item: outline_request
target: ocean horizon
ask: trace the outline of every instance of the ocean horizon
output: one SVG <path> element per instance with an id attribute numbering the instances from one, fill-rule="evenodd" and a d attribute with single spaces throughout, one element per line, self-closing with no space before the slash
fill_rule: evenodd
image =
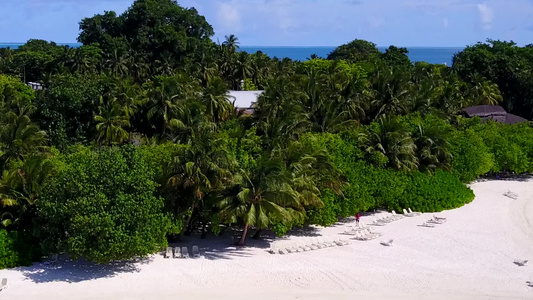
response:
<path id="1" fill-rule="evenodd" d="M 240 51 L 244 51 L 250 53 L 261 51 L 269 56 L 273 58 L 276 57 L 282 59 L 286 57 L 295 60 L 303 61 L 309 59 L 314 53 L 319 57 L 325 58 L 338 46 L 240 46 Z M 413 62 L 423 61 L 434 64 L 444 64 L 451 66 L 453 62 L 453 56 L 464 49 L 464 47 L 433 47 L 411 46 L 407 46 L 409 59 Z M 0 43 L 0 48 L 7 48 L 16 49 L 25 43 Z M 73 47 L 78 47 L 82 44 L 76 43 L 56 43 L 59 45 Z M 387 46 L 378 46 L 377 48 L 383 52 L 389 47 Z"/>

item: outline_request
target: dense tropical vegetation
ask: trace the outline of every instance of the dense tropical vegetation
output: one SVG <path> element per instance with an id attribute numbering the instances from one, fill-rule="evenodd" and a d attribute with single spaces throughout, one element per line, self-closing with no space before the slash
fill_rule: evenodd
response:
<path id="1" fill-rule="evenodd" d="M 373 43 L 357 39 L 339 47 L 325 59 L 315 58 L 302 62 L 239 51 L 238 37 L 230 35 L 220 45 L 212 42 L 213 29 L 195 9 L 182 8 L 173 0 L 138 0 L 121 16 L 111 11 L 80 21 L 79 49 L 33 39 L 17 49 L 0 49 L 0 253 L 0 268 L 30 263 L 45 254 L 64 252 L 73 258 L 82 258 L 101 263 L 151 254 L 182 234 L 219 234 L 229 226 L 244 229 L 238 244 L 244 245 L 249 232 L 271 229 L 281 236 L 295 226 L 330 225 L 357 212 L 381 208 L 400 210 L 407 207 L 428 212 L 458 207 L 474 199 L 473 192 L 464 184 L 489 173 L 524 173 L 533 171 L 533 128 L 527 123 L 508 125 L 462 118 L 462 109 L 475 105 L 499 105 L 529 120 L 533 113 L 533 47 L 497 41 L 476 44 L 455 55 L 453 67 L 408 61 L 407 49 L 391 46 L 382 54 Z M 264 89 L 251 116 L 234 108 L 228 90 L 241 88 L 241 80 L 245 89 Z M 44 89 L 34 91 L 24 83 L 31 81 L 43 83 Z"/>

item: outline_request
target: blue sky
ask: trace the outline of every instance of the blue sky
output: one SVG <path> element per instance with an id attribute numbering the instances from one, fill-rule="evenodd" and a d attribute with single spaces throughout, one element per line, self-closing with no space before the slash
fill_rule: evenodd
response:
<path id="1" fill-rule="evenodd" d="M 281 46 L 336 46 L 357 38 L 371 41 L 380 46 L 396 45 L 401 46 L 465 46 L 488 38 L 514 41 L 521 45 L 533 43 L 533 0 L 488 0 L 484 1 L 464 0 L 180 0 L 179 4 L 186 7 L 196 7 L 214 28 L 216 33 L 215 39 L 223 40 L 225 35 L 236 34 L 242 45 Z M 51 40 L 58 42 L 75 42 L 78 34 L 78 23 L 82 18 L 109 10 L 121 13 L 132 4 L 133 0 L 0 0 L 0 42 L 23 42 L 31 38 Z"/>

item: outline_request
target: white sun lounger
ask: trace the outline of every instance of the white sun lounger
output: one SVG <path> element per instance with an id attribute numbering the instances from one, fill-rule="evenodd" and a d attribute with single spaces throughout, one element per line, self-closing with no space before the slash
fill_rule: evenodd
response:
<path id="1" fill-rule="evenodd" d="M 417 216 L 417 215 L 413 213 L 409 213 L 406 209 L 403 209 L 403 214 L 408 217 L 413 217 Z"/>
<path id="2" fill-rule="evenodd" d="M 431 223 L 426 222 L 421 225 L 421 226 L 425 227 L 429 227 L 432 228 L 436 227 L 436 224 L 432 223 Z"/>
<path id="3" fill-rule="evenodd" d="M 419 212 L 414 212 L 410 209 L 412 208 L 408 208 L 409 213 L 414 214 L 416 216 L 421 215 L 421 213 Z"/>
<path id="4" fill-rule="evenodd" d="M 49 258 L 49 260 L 44 262 L 43 264 L 49 266 L 51 266 L 57 263 L 58 259 L 58 254 L 52 254 Z"/>
<path id="5" fill-rule="evenodd" d="M 525 266 L 527 264 L 528 260 L 515 260 L 514 263 L 519 266 Z"/>
<path id="6" fill-rule="evenodd" d="M 386 223 L 376 220 L 376 218 L 373 218 L 373 223 L 369 224 L 375 226 L 382 226 L 386 225 Z"/>
<path id="7" fill-rule="evenodd" d="M 510 191 L 509 189 L 508 191 L 503 194 L 505 196 L 515 200 L 518 198 L 518 194 L 515 193 Z"/>
<path id="8" fill-rule="evenodd" d="M 182 251 L 181 252 L 182 258 L 190 258 L 189 254 L 188 249 L 187 247 L 182 247 Z"/>
<path id="9" fill-rule="evenodd" d="M 274 243 L 271 243 L 270 248 L 268 251 L 269 253 L 274 254 L 279 254 L 279 250 L 276 242 L 272 242 Z"/>
<path id="10" fill-rule="evenodd" d="M 446 222 L 446 219 L 439 219 L 435 217 L 434 218 L 427 221 L 429 223 L 438 224 L 442 224 Z"/>
<path id="11" fill-rule="evenodd" d="M 327 247 L 332 247 L 336 246 L 336 242 L 335 244 L 332 239 L 328 237 L 326 237 L 325 239 L 324 237 L 324 242 Z"/>
<path id="12" fill-rule="evenodd" d="M 298 246 L 301 251 L 309 251 L 313 250 L 303 241 L 300 241 L 296 243 L 298 244 Z"/>
<path id="13" fill-rule="evenodd" d="M 192 254 L 193 258 L 200 257 L 199 247 L 197 245 L 193 245 L 192 248 Z"/>
<path id="14" fill-rule="evenodd" d="M 533 288 L 533 280 L 529 281 L 526 281 L 526 283 L 529 287 Z"/>
<path id="15" fill-rule="evenodd" d="M 315 238 L 312 238 L 311 243 L 312 241 L 312 245 L 316 246 L 319 249 L 325 248 L 324 247 L 317 237 L 313 237 Z"/>
<path id="16" fill-rule="evenodd" d="M 1 291 L 7 287 L 7 278 L 3 278 L 0 284 L 0 291 Z"/>
<path id="17" fill-rule="evenodd" d="M 390 241 L 381 241 L 380 244 L 384 246 L 392 246 L 393 240 L 393 239 L 388 240 Z"/>
<path id="18" fill-rule="evenodd" d="M 174 256 L 172 257 L 177 258 L 181 258 L 182 256 L 181 252 L 181 248 L 179 247 L 175 247 L 174 250 Z"/>
<path id="19" fill-rule="evenodd" d="M 397 213 L 393 210 L 392 209 L 392 214 L 396 221 L 397 220 L 404 218 L 404 216 L 399 214 L 395 214 Z"/>
<path id="20" fill-rule="evenodd" d="M 164 254 L 164 258 L 168 258 L 172 257 L 173 250 L 172 247 L 167 247 Z"/>

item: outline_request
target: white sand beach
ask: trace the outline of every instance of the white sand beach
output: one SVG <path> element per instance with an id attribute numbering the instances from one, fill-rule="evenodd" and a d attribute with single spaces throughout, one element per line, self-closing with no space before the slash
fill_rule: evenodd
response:
<path id="1" fill-rule="evenodd" d="M 533 289 L 525 283 L 533 279 L 533 181 L 480 181 L 471 185 L 476 195 L 474 202 L 458 209 L 401 219 L 373 230 L 383 233 L 383 237 L 369 241 L 350 240 L 351 244 L 299 253 L 283 255 L 267 253 L 271 239 L 248 240 L 248 247 L 238 248 L 229 245 L 229 237 L 201 240 L 195 237 L 186 237 L 180 245 L 199 245 L 203 257 L 196 259 L 166 259 L 159 255 L 154 255 L 144 261 L 102 266 L 84 263 L 63 261 L 54 266 L 44 266 L 41 262 L 32 266 L 0 271 L 0 278 L 8 277 L 8 287 L 0 293 L 0 299 L 18 300 L 39 299 L 69 300 L 80 299 L 245 299 L 252 297 L 259 299 L 356 299 L 379 299 L 383 298 L 406 299 L 533 299 Z M 295 240 L 305 238 L 303 235 L 351 238 L 341 234 L 349 223 L 340 223 L 336 226 L 308 231 L 300 231 L 283 239 Z M 432 228 L 418 226 L 434 216 L 447 217 L 447 222 Z M 516 200 L 502 196 L 508 189 L 520 195 Z M 530 264 L 520 267 L 512 262 L 517 259 L 530 259 Z M 380 246 L 380 240 L 395 239 L 392 247 Z M 361 220 L 368 224 L 372 222 L 372 216 L 362 216 Z"/>

